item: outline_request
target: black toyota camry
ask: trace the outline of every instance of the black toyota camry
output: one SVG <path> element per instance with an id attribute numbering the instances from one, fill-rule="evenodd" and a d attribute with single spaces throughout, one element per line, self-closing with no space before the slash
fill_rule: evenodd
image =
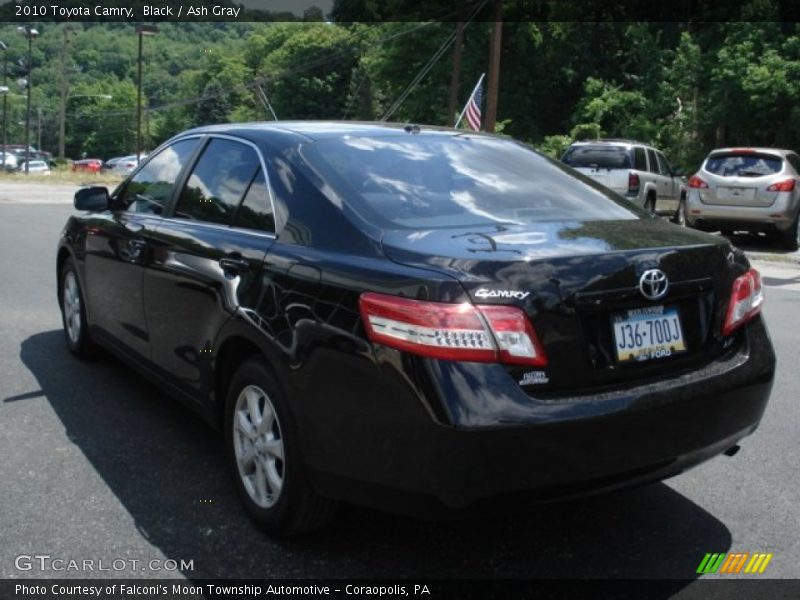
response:
<path id="1" fill-rule="evenodd" d="M 117 355 L 222 429 L 237 489 L 251 517 L 277 534 L 299 533 L 323 525 L 341 500 L 414 513 L 464 508 L 489 497 L 510 494 L 535 501 L 564 498 L 662 479 L 728 450 L 758 426 L 770 392 L 776 361 L 760 311 L 764 296 L 759 275 L 726 240 L 666 223 L 567 167 L 509 139 L 448 129 L 356 123 L 283 122 L 216 126 L 187 131 L 162 144 L 116 191 L 90 187 L 75 194 L 78 211 L 64 227 L 57 254 L 58 295 L 68 349 L 83 358 L 101 347 Z"/>

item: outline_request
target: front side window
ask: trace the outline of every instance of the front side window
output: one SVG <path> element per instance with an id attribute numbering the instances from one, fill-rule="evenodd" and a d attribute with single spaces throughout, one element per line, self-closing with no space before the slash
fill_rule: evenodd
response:
<path id="1" fill-rule="evenodd" d="M 259 169 L 260 164 L 256 150 L 245 144 L 227 139 L 213 138 L 203 152 L 179 197 L 174 217 L 230 225 L 234 214 L 239 204 Z"/>
<path id="2" fill-rule="evenodd" d="M 659 166 L 659 170 L 662 175 L 669 176 L 671 175 L 671 170 L 670 166 L 665 157 L 662 153 L 658 152 L 657 155 Z"/>
<path id="3" fill-rule="evenodd" d="M 173 192 L 178 175 L 191 156 L 198 143 L 198 139 L 194 138 L 176 142 L 165 148 L 156 155 L 138 172 L 125 185 L 117 196 L 116 201 L 117 206 L 124 210 L 139 213 L 155 214 L 161 215 Z"/>

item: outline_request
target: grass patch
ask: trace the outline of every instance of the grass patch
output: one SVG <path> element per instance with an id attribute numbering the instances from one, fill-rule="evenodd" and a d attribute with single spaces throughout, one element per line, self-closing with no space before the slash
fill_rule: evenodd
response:
<path id="1" fill-rule="evenodd" d="M 73 172 L 70 168 L 60 168 L 52 169 L 50 175 L 36 174 L 28 174 L 13 172 L 0 172 L 0 182 L 55 184 L 90 185 L 106 186 L 112 188 L 123 180 L 123 176 L 102 171 L 98 173 L 82 172 Z"/>

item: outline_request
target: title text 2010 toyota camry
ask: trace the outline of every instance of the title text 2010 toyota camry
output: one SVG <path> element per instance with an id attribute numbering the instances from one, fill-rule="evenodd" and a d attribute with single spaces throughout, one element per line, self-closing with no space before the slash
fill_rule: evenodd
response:
<path id="1" fill-rule="evenodd" d="M 760 311 L 764 296 L 759 275 L 726 240 L 666 223 L 563 165 L 511 140 L 453 130 L 369 124 L 287 123 L 213 126 L 187 131 L 166 142 L 111 194 L 103 187 L 78 191 L 74 205 L 85 213 L 68 219 L 57 253 L 58 293 L 69 349 L 81 357 L 99 345 L 122 357 L 222 428 L 238 491 L 251 517 L 272 532 L 292 535 L 324 524 L 340 500 L 408 512 L 462 508 L 489 497 L 520 492 L 534 500 L 550 500 L 662 479 L 730 449 L 759 425 L 771 388 L 776 360 Z"/>

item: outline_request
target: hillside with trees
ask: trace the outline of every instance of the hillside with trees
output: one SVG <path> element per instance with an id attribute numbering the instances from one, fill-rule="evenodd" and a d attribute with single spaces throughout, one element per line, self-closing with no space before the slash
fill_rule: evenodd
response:
<path id="1" fill-rule="evenodd" d="M 524 20 L 532 16 L 510 5 L 504 14 L 498 110 L 499 130 L 558 155 L 573 138 L 624 137 L 655 143 L 684 168 L 693 169 L 710 148 L 723 145 L 770 145 L 800 149 L 800 30 L 795 22 L 779 22 L 778 6 L 770 0 L 754 0 L 741 5 L 738 22 L 626 22 L 601 13 L 594 22 Z M 280 119 L 380 119 L 454 32 L 454 21 L 354 22 L 368 17 L 369 2 L 339 1 L 326 23 L 320 10 L 308 10 L 302 22 L 211 23 L 207 22 L 159 23 L 160 33 L 145 39 L 144 128 L 147 148 L 188 127 L 207 123 L 272 119 L 265 97 Z M 34 23 L 41 34 L 33 43 L 32 142 L 56 154 L 62 77 L 68 82 L 66 155 L 108 157 L 132 152 L 135 145 L 137 42 L 133 24 L 110 23 Z M 452 119 L 447 103 L 453 64 L 451 45 L 446 51 L 391 116 L 392 121 L 445 125 Z M 26 42 L 15 30 L 17 24 L 0 24 L 0 39 L 8 45 L 9 89 L 8 143 L 22 142 L 26 93 L 17 80 L 26 78 Z M 491 24 L 484 18 L 469 23 L 464 32 L 458 107 L 462 107 L 479 75 L 487 69 Z"/>

